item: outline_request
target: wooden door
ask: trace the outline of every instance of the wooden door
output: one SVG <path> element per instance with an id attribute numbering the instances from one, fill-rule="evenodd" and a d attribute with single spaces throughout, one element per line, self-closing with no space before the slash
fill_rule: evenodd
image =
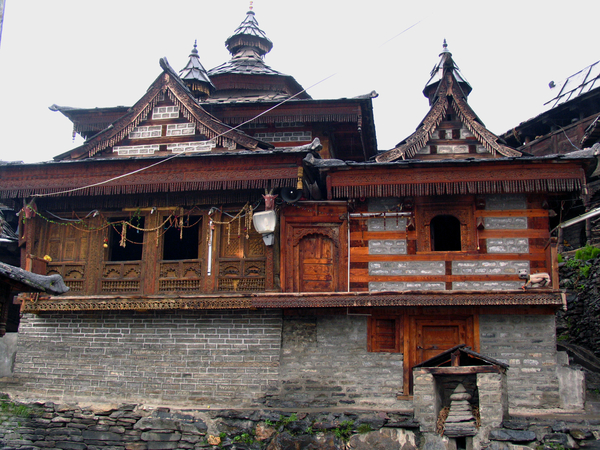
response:
<path id="1" fill-rule="evenodd" d="M 413 380 L 412 375 L 412 368 L 417 365 L 459 344 L 465 344 L 478 352 L 475 327 L 478 322 L 476 314 L 472 315 L 453 315 L 411 316 L 409 322 L 409 338 L 405 340 L 405 351 L 406 363 L 404 367 L 404 386 L 409 388 L 404 390 L 405 395 L 412 391 Z"/>
<path id="2" fill-rule="evenodd" d="M 435 320 L 429 319 L 416 319 L 417 334 L 416 339 L 415 365 L 427 360 L 459 344 L 467 344 L 467 323 L 466 319 L 439 319 Z"/>
<path id="3" fill-rule="evenodd" d="M 334 268 L 334 262 L 335 246 L 332 240 L 327 236 L 320 234 L 311 234 L 304 237 L 300 240 L 298 245 L 299 259 L 299 272 L 298 283 L 300 292 L 334 292 L 337 284 L 336 276 L 337 272 Z"/>
<path id="4" fill-rule="evenodd" d="M 288 207 L 283 210 L 281 220 L 281 271 L 282 291 L 287 292 L 343 292 L 348 290 L 348 237 L 347 204 L 331 204 L 326 202 L 322 204 L 314 202 L 305 207 Z"/>

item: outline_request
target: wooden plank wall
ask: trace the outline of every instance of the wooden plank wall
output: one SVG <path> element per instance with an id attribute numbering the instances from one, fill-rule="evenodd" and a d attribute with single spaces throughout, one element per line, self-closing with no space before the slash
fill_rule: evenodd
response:
<path id="1" fill-rule="evenodd" d="M 446 289 L 452 289 L 451 283 L 465 281 L 524 281 L 515 274 L 495 275 L 491 274 L 475 275 L 458 275 L 452 273 L 452 261 L 529 261 L 531 273 L 545 272 L 552 273 L 551 252 L 548 251 L 550 240 L 548 210 L 543 208 L 542 203 L 543 199 L 535 196 L 529 196 L 526 209 L 502 210 L 494 210 L 478 209 L 475 197 L 469 197 L 471 223 L 466 224 L 466 232 L 470 234 L 469 239 L 474 245 L 465 251 L 445 252 L 429 251 L 423 248 L 427 241 L 420 233 L 429 233 L 429 227 L 419 224 L 419 214 L 432 205 L 431 201 L 425 198 L 415 199 L 414 217 L 417 225 L 413 230 L 409 228 L 405 231 L 368 231 L 367 218 L 350 218 L 350 291 L 369 291 L 369 282 L 446 282 Z M 423 275 L 405 276 L 369 275 L 369 262 L 389 262 L 390 261 L 445 261 L 445 275 Z M 529 243 L 529 253 L 487 253 L 486 240 L 494 238 L 527 238 Z M 527 229 L 478 229 L 477 225 L 489 217 L 527 217 Z M 369 243 L 371 239 L 407 240 L 407 254 L 369 254 Z M 357 204 L 356 213 L 367 213 L 367 202 Z M 447 214 L 453 214 L 453 203 L 447 203 Z M 395 217 L 389 217 L 388 221 L 395 221 Z M 464 205 L 462 201 L 454 203 Z"/>

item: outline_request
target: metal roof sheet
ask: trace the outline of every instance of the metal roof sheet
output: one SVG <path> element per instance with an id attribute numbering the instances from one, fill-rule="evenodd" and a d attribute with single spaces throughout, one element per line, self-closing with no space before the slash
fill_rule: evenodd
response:
<path id="1" fill-rule="evenodd" d="M 557 95 L 543 105 L 553 108 L 588 92 L 596 88 L 600 87 L 600 60 L 558 83 L 550 82 L 551 90 Z"/>

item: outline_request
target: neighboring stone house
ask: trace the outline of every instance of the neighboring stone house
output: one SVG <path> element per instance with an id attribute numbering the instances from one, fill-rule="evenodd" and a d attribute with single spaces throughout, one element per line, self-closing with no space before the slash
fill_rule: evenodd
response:
<path id="1" fill-rule="evenodd" d="M 293 408 L 309 407 L 412 408 L 412 367 L 460 344 L 507 365 L 509 404 L 515 408 L 560 408 L 553 313 L 564 304 L 557 277 L 556 243 L 549 234 L 549 210 L 563 198 L 579 195 L 585 185 L 585 172 L 596 160 L 590 156 L 527 156 L 507 146 L 486 129 L 466 101 L 471 88 L 457 68 L 446 45 L 424 91 L 431 107 L 415 133 L 391 150 L 377 153 L 371 95 L 353 99 L 312 100 L 293 79 L 266 66 L 263 57 L 272 47 L 251 11 L 227 43 L 233 60 L 206 72 L 194 47 L 188 65 L 179 75 L 162 59 L 162 72 L 134 106 L 88 110 L 54 107 L 74 121 L 75 130 L 88 138 L 84 144 L 46 163 L 0 166 L 0 196 L 20 211 L 22 262 L 49 254 L 46 274 L 61 274 L 71 291 L 65 297 L 23 297 L 15 380 L 3 388 L 20 397 L 65 400 L 107 400 L 205 407 L 271 406 Z M 537 289 L 522 289 L 529 274 L 549 272 L 552 282 Z M 276 230 L 265 228 L 263 237 L 254 227 L 275 216 Z"/>

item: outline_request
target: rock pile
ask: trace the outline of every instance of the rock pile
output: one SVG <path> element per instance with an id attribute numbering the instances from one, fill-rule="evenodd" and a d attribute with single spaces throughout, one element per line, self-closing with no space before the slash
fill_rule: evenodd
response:
<path id="1" fill-rule="evenodd" d="M 450 396 L 451 403 L 449 412 L 445 422 L 444 434 L 449 437 L 472 436 L 477 433 L 476 421 L 472 411 L 472 407 L 470 403 L 472 396 L 466 390 L 462 383 L 459 383 L 454 391 Z"/>

